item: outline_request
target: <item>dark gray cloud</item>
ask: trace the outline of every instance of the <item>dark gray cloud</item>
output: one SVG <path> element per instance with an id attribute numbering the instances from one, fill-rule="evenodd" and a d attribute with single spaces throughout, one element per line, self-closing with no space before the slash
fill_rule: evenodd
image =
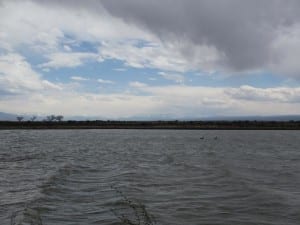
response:
<path id="1" fill-rule="evenodd" d="M 46 0 L 30 0 L 32 1 L 40 4 L 45 5 L 49 7 L 64 7 L 68 9 L 74 9 L 78 8 L 87 10 L 94 13 L 103 13 L 103 8 L 101 2 L 98 0 L 84 0 L 86 1 L 78 0 L 50 0 L 52 1 Z"/>
<path id="2" fill-rule="evenodd" d="M 289 27 L 299 22 L 300 10 L 300 1 L 292 0 L 250 0 L 246 1 L 236 0 L 223 0 L 221 1 L 213 0 L 124 0 L 120 1 L 102 0 L 103 6 L 113 15 L 121 18 L 130 23 L 136 24 L 149 30 L 165 41 L 176 40 L 186 40 L 191 43 L 190 48 L 194 45 L 200 45 L 204 44 L 214 46 L 225 55 L 226 63 L 230 68 L 237 70 L 245 70 L 262 68 L 271 61 L 270 43 L 276 38 L 276 33 L 279 29 Z M 192 49 L 185 51 L 192 55 Z"/>
<path id="3" fill-rule="evenodd" d="M 196 47 L 203 45 L 215 48 L 221 56 L 215 63 L 216 70 L 222 69 L 235 71 L 268 70 L 275 73 L 300 77 L 300 64 L 293 59 L 300 57 L 300 0 L 294 0 L 118 0 L 88 0 L 84 1 L 78 0 L 31 0 L 47 7 L 63 7 L 70 10 L 75 9 L 86 10 L 91 13 L 108 13 L 123 20 L 128 23 L 136 25 L 154 34 L 164 42 L 176 45 L 187 61 L 198 63 L 197 58 L 203 53 Z"/>

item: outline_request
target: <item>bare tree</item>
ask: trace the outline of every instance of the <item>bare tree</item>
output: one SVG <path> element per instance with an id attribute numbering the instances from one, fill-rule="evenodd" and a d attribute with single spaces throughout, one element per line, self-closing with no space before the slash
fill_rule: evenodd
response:
<path id="1" fill-rule="evenodd" d="M 56 120 L 56 116 L 54 115 L 50 115 L 46 117 L 46 120 L 51 122 L 55 120 Z"/>
<path id="2" fill-rule="evenodd" d="M 22 116 L 17 116 L 16 119 L 20 122 L 25 118 Z"/>
<path id="3" fill-rule="evenodd" d="M 36 120 L 37 118 L 38 117 L 34 115 L 30 118 L 30 122 L 31 120 L 32 122 Z"/>
<path id="4" fill-rule="evenodd" d="M 61 122 L 62 121 L 64 117 L 61 115 L 56 115 L 58 116 L 54 115 L 50 115 L 46 117 L 46 121 L 50 121 L 51 122 L 56 121 Z"/>
<path id="5" fill-rule="evenodd" d="M 64 117 L 62 115 L 58 115 L 57 117 L 56 115 L 56 120 L 60 122 L 62 121 Z"/>

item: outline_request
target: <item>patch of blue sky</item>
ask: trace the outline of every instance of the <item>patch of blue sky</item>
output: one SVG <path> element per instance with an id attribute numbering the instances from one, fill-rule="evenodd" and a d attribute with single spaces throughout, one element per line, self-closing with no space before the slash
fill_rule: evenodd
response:
<path id="1" fill-rule="evenodd" d="M 81 77 L 87 79 L 86 81 L 80 81 L 81 85 L 86 87 L 86 90 L 93 92 L 98 91 L 100 86 L 102 91 L 103 89 L 117 92 L 125 90 L 130 82 L 137 81 L 144 83 L 148 81 L 149 75 L 153 73 L 151 69 L 138 69 L 130 67 L 126 67 L 122 61 L 110 59 L 103 62 L 99 62 L 91 61 L 87 62 L 83 65 L 72 68 L 67 68 L 51 69 L 47 72 L 42 71 L 44 78 L 48 80 L 54 82 L 67 83 L 74 82 L 71 77 Z M 108 84 L 106 83 L 102 84 L 97 80 L 100 79 L 113 82 L 113 84 Z"/>
<path id="2" fill-rule="evenodd" d="M 32 67 L 36 67 L 40 64 L 44 63 L 48 59 L 45 57 L 38 51 L 31 46 L 29 46 L 24 44 L 17 47 L 15 51 L 16 52 L 21 55 L 26 59 L 26 61 L 30 63 Z"/>
<path id="3" fill-rule="evenodd" d="M 99 45 L 98 45 L 94 43 L 85 41 L 80 41 L 82 42 L 77 42 L 73 44 L 68 44 L 62 43 L 62 47 L 65 48 L 66 46 L 70 48 L 73 52 L 78 52 L 93 53 L 97 53 Z"/>
<path id="4" fill-rule="evenodd" d="M 0 55 L 4 55 L 8 53 L 8 50 L 4 48 L 2 48 L 0 46 Z"/>
<path id="5" fill-rule="evenodd" d="M 61 49 L 62 50 L 66 51 L 79 52 L 83 52 L 96 53 L 98 52 L 98 48 L 100 44 L 99 42 L 99 44 L 95 42 L 87 41 L 79 41 L 77 38 L 70 34 L 66 33 L 64 33 L 64 35 L 59 41 L 59 46 Z"/>
<path id="6" fill-rule="evenodd" d="M 65 34 L 64 38 L 60 41 L 60 45 L 62 49 L 65 49 L 65 46 L 69 47 L 73 52 L 83 52 L 96 53 L 98 52 L 98 48 L 102 45 L 100 41 L 99 42 L 81 41 L 76 40 L 72 35 Z M 130 43 L 139 48 L 148 47 L 146 46 L 151 46 L 154 44 L 147 41 L 138 39 L 125 39 L 120 42 L 128 43 L 126 44 Z"/>
<path id="7" fill-rule="evenodd" d="M 101 85 L 101 87 L 107 86 L 112 91 L 120 91 L 126 89 L 129 83 L 135 81 L 155 86 L 174 85 L 178 85 L 181 83 L 177 83 L 171 80 L 164 79 L 159 73 L 161 70 L 150 68 L 136 68 L 125 65 L 123 61 L 112 59 L 107 59 L 102 62 L 92 61 L 86 61 L 83 65 L 72 68 L 49 69 L 48 72 L 38 66 L 48 60 L 38 52 L 34 51 L 29 46 L 23 45 L 18 48 L 18 52 L 25 57 L 28 62 L 32 65 L 34 69 L 43 74 L 44 78 L 50 81 L 54 82 L 69 83 L 72 76 L 79 76 L 90 80 L 82 82 L 87 88 L 87 90 L 94 91 Z M 238 87 L 244 85 L 248 85 L 259 88 L 266 88 L 282 86 L 299 86 L 299 80 L 287 80 L 284 76 L 280 76 L 265 72 L 263 73 L 252 73 L 238 74 L 229 76 L 218 72 L 212 74 L 208 74 L 196 72 L 188 72 L 183 74 L 184 78 L 184 82 L 180 84 L 192 86 L 217 87 Z M 70 36 L 66 35 L 61 42 L 61 49 L 65 45 L 69 46 L 73 52 L 87 52 L 96 53 L 100 47 L 88 41 L 78 42 Z M 140 40 L 133 40 L 136 47 L 143 47 L 151 45 L 149 42 Z M 113 85 L 96 83 L 97 79 L 109 80 L 115 83 Z"/>

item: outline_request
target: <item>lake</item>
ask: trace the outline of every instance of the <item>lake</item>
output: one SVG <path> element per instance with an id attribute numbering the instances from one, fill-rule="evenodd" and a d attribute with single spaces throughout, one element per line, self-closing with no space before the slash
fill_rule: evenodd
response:
<path id="1" fill-rule="evenodd" d="M 153 216 L 152 220 L 161 225 L 190 225 L 207 224 L 233 225 L 237 224 L 254 225 L 291 225 L 300 224 L 300 131 L 237 131 L 139 130 L 19 130 L 7 131 L 0 131 L 0 217 L 1 225 L 9 225 L 12 219 L 14 223 L 30 221 L 34 224 L 53 225 L 87 225 L 98 224 L 109 225 L 118 224 L 122 216 L 134 220 L 136 216 L 131 204 L 146 207 L 146 211 Z"/>

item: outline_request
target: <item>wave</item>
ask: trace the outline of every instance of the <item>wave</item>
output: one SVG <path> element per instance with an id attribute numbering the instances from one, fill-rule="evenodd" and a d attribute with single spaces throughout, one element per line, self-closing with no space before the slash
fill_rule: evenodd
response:
<path id="1" fill-rule="evenodd" d="M 43 225 L 42 222 L 39 211 L 31 208 L 25 208 L 24 210 L 18 211 L 13 214 L 11 218 L 11 225 L 28 225 L 26 224 L 35 225 Z"/>

